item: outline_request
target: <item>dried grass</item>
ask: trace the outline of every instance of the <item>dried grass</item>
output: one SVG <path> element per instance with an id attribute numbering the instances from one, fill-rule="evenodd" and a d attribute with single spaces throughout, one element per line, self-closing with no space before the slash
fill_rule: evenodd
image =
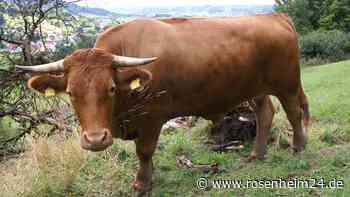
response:
<path id="1" fill-rule="evenodd" d="M 87 153 L 81 149 L 76 136 L 74 136 L 67 139 L 63 139 L 59 137 L 55 137 L 48 139 L 44 138 L 32 139 L 28 139 L 26 143 L 27 147 L 27 151 L 21 158 L 14 161 L 8 161 L 0 166 L 1 174 L 0 187 L 1 192 L 0 196 L 65 196 L 69 194 L 72 188 L 75 178 L 79 175 L 79 171 L 86 159 Z"/>

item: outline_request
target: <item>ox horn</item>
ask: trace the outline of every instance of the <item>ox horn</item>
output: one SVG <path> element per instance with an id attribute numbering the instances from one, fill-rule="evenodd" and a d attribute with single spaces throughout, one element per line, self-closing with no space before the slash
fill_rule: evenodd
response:
<path id="1" fill-rule="evenodd" d="M 121 56 L 114 55 L 113 61 L 114 60 L 116 68 L 117 67 L 128 67 L 132 66 L 143 65 L 151 63 L 158 59 L 157 57 L 147 58 L 137 58 Z"/>
<path id="2" fill-rule="evenodd" d="M 64 60 L 60 60 L 58 61 L 46 64 L 39 65 L 33 66 L 24 66 L 16 65 L 15 67 L 20 69 L 23 70 L 35 72 L 53 72 L 64 71 L 64 63 L 63 65 Z"/>

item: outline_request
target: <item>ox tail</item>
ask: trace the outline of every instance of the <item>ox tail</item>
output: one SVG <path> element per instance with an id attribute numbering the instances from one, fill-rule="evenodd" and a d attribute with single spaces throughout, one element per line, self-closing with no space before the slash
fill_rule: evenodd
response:
<path id="1" fill-rule="evenodd" d="M 308 127 L 311 123 L 310 119 L 312 118 L 310 116 L 309 105 L 307 97 L 304 92 L 303 88 L 301 88 L 301 91 L 299 96 L 300 104 L 301 109 L 302 107 L 303 113 L 303 121 L 305 126 Z"/>

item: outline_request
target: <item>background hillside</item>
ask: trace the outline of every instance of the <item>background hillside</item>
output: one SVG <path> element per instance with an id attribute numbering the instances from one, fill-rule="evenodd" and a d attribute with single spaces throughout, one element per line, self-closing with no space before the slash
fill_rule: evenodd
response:
<path id="1" fill-rule="evenodd" d="M 273 5 L 213 5 L 191 6 L 172 6 L 167 7 L 163 6 L 159 7 L 154 6 L 146 7 L 119 8 L 107 8 L 105 9 L 88 6 L 82 6 L 75 4 L 71 4 L 67 9 L 74 14 L 83 15 L 93 17 L 93 16 L 102 17 L 112 17 L 116 19 L 122 20 L 126 20 L 130 18 L 145 17 L 173 17 L 206 16 L 234 16 L 249 15 L 263 13 L 268 13 L 273 11 Z"/>

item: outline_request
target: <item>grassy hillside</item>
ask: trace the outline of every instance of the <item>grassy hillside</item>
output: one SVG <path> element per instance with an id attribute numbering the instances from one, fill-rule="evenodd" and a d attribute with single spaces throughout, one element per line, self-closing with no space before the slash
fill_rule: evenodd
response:
<path id="1" fill-rule="evenodd" d="M 240 159 L 251 150 L 251 144 L 247 143 L 242 151 L 223 153 L 217 153 L 209 151 L 203 142 L 210 125 L 206 120 L 200 120 L 195 128 L 188 131 L 180 129 L 176 132 L 163 132 L 154 158 L 155 170 L 153 180 L 153 196 L 287 196 L 348 196 L 350 192 L 350 98 L 350 61 L 308 68 L 303 69 L 303 81 L 305 90 L 310 100 L 313 123 L 309 130 L 309 140 L 307 150 L 300 154 L 294 155 L 274 144 L 269 145 L 268 156 L 265 161 L 257 161 L 250 163 L 245 163 Z M 112 147 L 102 153 L 92 153 L 81 150 L 75 135 L 67 139 L 57 136 L 48 140 L 44 139 L 34 140 L 28 139 L 27 145 L 28 151 L 18 159 L 14 159 L 0 163 L 0 196 L 132 196 L 132 190 L 131 186 L 137 166 L 134 143 L 116 140 Z M 196 188 L 196 180 L 201 177 L 205 177 L 211 180 L 218 179 L 233 179 L 240 180 L 259 179 L 310 179 L 314 178 L 318 180 L 324 178 L 326 182 L 333 179 L 342 180 L 345 185 L 343 189 L 306 188 L 290 189 L 214 189 L 204 191 Z M 189 158 L 196 164 L 217 162 L 222 170 L 219 174 L 207 174 L 196 172 L 179 166 L 176 162 L 176 156 L 182 154 Z M 273 135 L 278 136 L 285 140 L 289 140 L 290 127 L 278 102 L 275 99 L 278 112 L 274 120 Z"/>

